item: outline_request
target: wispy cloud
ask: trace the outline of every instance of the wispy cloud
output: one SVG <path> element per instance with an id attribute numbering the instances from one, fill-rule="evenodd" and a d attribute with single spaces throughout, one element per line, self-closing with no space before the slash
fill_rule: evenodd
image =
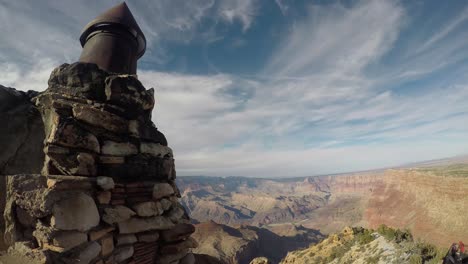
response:
<path id="1" fill-rule="evenodd" d="M 287 1 L 283 0 L 275 0 L 275 2 L 283 15 L 287 15 L 286 14 L 288 11 L 289 7 L 290 6 L 285 3 Z"/>
<path id="2" fill-rule="evenodd" d="M 373 1 L 356 1 L 350 5 L 336 4 L 319 5 L 315 3 L 308 4 L 304 17 L 297 18 L 285 32 L 264 66 L 248 77 L 227 73 L 199 75 L 148 69 L 139 71 L 139 77 L 145 86 L 156 88 L 156 107 L 152 116 L 158 128 L 165 133 L 175 153 L 179 174 L 235 175 L 258 176 L 291 176 L 359 170 L 389 166 L 425 159 L 440 158 L 465 152 L 468 139 L 468 107 L 467 64 L 461 65 L 446 75 L 443 71 L 468 58 L 467 33 L 456 31 L 465 23 L 466 11 L 462 10 L 435 29 L 421 36 L 403 36 L 402 32 L 414 23 L 402 2 L 377 0 Z M 64 10 L 68 8 L 68 3 L 53 6 L 57 16 L 45 19 L 27 15 L 37 6 L 23 8 L 20 4 L 8 5 L 0 3 L 11 11 L 0 18 L 0 22 L 19 21 L 24 17 L 29 23 L 23 36 L 21 32 L 12 40 L 0 40 L 0 67 L 6 69 L 0 73 L 1 84 L 27 89 L 43 90 L 51 68 L 64 61 L 74 61 L 79 52 L 76 40 L 71 37 L 73 30 L 81 30 L 74 23 L 84 23 L 81 17 Z M 262 12 L 260 1 L 179 1 L 148 1 L 130 3 L 151 43 L 148 60 L 164 59 L 165 53 L 157 44 L 167 41 L 184 45 L 216 38 L 226 31 L 215 29 L 220 26 L 238 28 L 246 33 L 255 26 L 257 16 Z M 49 46 L 41 44 L 36 47 L 32 41 L 39 38 L 42 26 L 58 39 Z M 84 7 L 83 3 L 70 3 L 91 19 L 102 3 Z M 56 23 L 58 17 L 70 17 L 73 23 Z M 12 33 L 14 25 L 0 24 L 0 29 Z M 283 13 L 287 10 L 284 1 L 275 1 Z M 246 36 L 243 48 L 248 48 L 250 41 Z M 213 23 L 207 26 L 202 22 L 207 19 Z M 15 48 L 15 40 L 23 44 Z M 431 79 L 434 73 L 439 75 L 436 80 Z M 404 39 L 408 45 L 398 45 Z M 24 68 L 27 61 L 35 61 Z"/>

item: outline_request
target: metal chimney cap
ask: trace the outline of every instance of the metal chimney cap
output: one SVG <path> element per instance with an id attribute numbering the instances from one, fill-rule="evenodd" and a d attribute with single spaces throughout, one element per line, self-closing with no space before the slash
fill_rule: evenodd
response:
<path id="1" fill-rule="evenodd" d="M 83 48 L 88 37 L 92 32 L 96 31 L 105 26 L 113 25 L 121 27 L 127 30 L 130 34 L 136 38 L 138 44 L 137 49 L 137 58 L 140 58 L 145 53 L 146 47 L 146 39 L 144 35 L 133 16 L 126 3 L 122 2 L 121 4 L 115 6 L 101 14 L 93 20 L 86 25 L 82 31 L 80 38 L 80 42 Z"/>

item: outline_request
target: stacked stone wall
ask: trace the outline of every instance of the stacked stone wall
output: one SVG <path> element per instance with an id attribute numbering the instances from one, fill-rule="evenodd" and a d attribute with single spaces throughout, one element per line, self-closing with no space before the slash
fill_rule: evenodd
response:
<path id="1" fill-rule="evenodd" d="M 41 175 L 16 175 L 8 177 L 7 190 L 8 198 L 5 213 L 6 230 L 5 239 L 11 245 L 10 251 L 33 257 L 43 263 L 194 263 L 193 255 L 188 252 L 198 244 L 189 236 L 194 230 L 187 214 L 179 202 L 180 194 L 175 182 L 176 177 L 173 154 L 164 136 L 150 120 L 155 101 L 153 89 L 146 90 L 135 76 L 111 74 L 101 70 L 94 64 L 77 63 L 62 65 L 53 71 L 49 80 L 49 88 L 34 100 L 41 113 L 45 129 L 44 153 L 45 159 Z"/>

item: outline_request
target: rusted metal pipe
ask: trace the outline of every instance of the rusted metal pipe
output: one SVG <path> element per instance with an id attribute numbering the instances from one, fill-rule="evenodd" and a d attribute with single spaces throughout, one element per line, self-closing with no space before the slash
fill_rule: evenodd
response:
<path id="1" fill-rule="evenodd" d="M 101 14 L 85 26 L 80 37 L 80 42 L 83 48 L 79 61 L 84 62 L 97 64 L 100 68 L 113 73 L 132 74 L 136 74 L 137 65 L 137 61 L 144 53 L 146 49 L 146 39 L 125 2 L 124 2 Z"/>

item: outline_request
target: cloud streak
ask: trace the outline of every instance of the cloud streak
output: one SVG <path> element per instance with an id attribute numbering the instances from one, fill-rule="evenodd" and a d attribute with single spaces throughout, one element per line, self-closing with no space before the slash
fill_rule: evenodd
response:
<path id="1" fill-rule="evenodd" d="M 238 75 L 234 72 L 202 75 L 151 69 L 139 70 L 139 77 L 145 86 L 155 88 L 157 101 L 153 116 L 156 125 L 165 133 L 176 156 L 178 174 L 185 175 L 301 176 L 385 167 L 421 160 L 438 158 L 465 153 L 468 137 L 468 89 L 465 63 L 445 77 L 444 71 L 468 58 L 465 33 L 452 34 L 466 21 L 466 11 L 461 11 L 427 35 L 404 39 L 403 32 L 414 23 L 402 2 L 378 0 L 374 1 L 358 1 L 346 6 L 338 3 L 325 5 L 307 4 L 304 17 L 297 18 L 283 34 L 282 40 L 273 50 L 265 65 L 247 77 Z M 108 2 L 87 6 L 78 1 L 53 6 L 57 16 L 45 19 L 27 15 L 37 6 L 25 7 L 20 4 L 9 5 L 5 18 L 14 17 L 12 21 L 21 21 L 23 17 L 31 23 L 16 39 L 0 41 L 0 66 L 5 70 L 0 73 L 1 84 L 27 89 L 43 90 L 51 68 L 65 61 L 74 61 L 79 52 L 78 42 L 70 36 L 79 29 L 74 24 L 83 22 L 79 16 L 66 10 L 69 4 L 90 18 Z M 247 40 L 241 48 L 249 48 L 248 32 L 256 27 L 256 20 L 262 11 L 262 3 L 258 1 L 180 1 L 175 6 L 173 1 L 141 1 L 130 4 L 150 42 L 146 62 L 164 61 L 167 56 L 176 56 L 157 46 L 163 43 L 174 43 L 187 46 L 223 36 L 226 27 L 237 27 Z M 32 54 L 33 41 L 41 27 L 47 28 L 55 40 L 50 46 L 40 44 Z M 292 14 L 293 3 L 276 1 L 284 17 Z M 57 17 L 68 17 L 73 23 L 53 24 Z M 4 24 L 1 29 L 13 33 L 13 26 Z M 436 80 L 429 79 L 434 74 L 440 74 Z M 15 40 L 24 46 L 14 47 Z M 27 61 L 35 61 L 25 67 Z M 405 40 L 408 46 L 400 45 Z"/>

